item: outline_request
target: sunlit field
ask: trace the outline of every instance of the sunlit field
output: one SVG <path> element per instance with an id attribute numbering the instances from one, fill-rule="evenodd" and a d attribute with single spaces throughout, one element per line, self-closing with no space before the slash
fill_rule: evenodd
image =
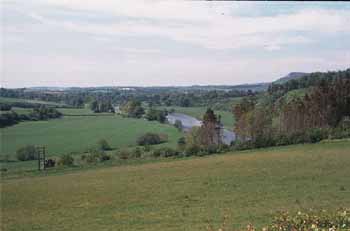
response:
<path id="1" fill-rule="evenodd" d="M 350 141 L 340 141 L 338 142 L 290 146 L 238 152 L 228 154 L 136 165 L 94 169 L 63 174 L 31 177 L 15 179 L 2 179 L 2 210 L 7 212 L 2 214 L 3 230 L 171 230 L 204 230 L 208 220 L 213 225 L 221 224 L 224 216 L 229 216 L 229 226 L 241 227 L 251 222 L 260 226 L 270 221 L 276 212 L 282 210 L 297 211 L 304 208 L 322 208 L 333 209 L 350 206 L 350 168 Z"/>
<path id="2" fill-rule="evenodd" d="M 13 156 L 18 148 L 29 144 L 36 145 L 45 145 L 47 149 L 48 154 L 52 156 L 57 156 L 71 152 L 82 152 L 95 145 L 98 140 L 102 139 L 106 139 L 113 149 L 122 147 L 135 146 L 137 137 L 147 132 L 163 133 L 168 135 L 168 140 L 167 145 L 175 147 L 178 139 L 182 135 L 177 129 L 170 125 L 147 121 L 142 119 L 123 118 L 120 116 L 115 116 L 111 115 L 89 116 L 64 116 L 63 118 L 44 121 L 38 121 L 22 122 L 13 126 L 0 129 L 1 133 L 1 155 L 7 154 Z M 69 112 L 74 113 L 71 109 Z"/>

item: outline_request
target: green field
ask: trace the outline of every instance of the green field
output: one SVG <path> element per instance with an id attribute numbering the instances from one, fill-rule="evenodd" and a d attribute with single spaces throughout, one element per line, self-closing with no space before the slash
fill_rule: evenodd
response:
<path id="1" fill-rule="evenodd" d="M 186 114 L 194 117 L 201 120 L 207 109 L 207 107 L 181 107 L 171 106 L 169 107 L 159 107 L 159 108 L 168 110 L 173 109 L 175 110 L 175 112 Z M 216 114 L 221 116 L 221 121 L 223 124 L 227 129 L 232 129 L 234 124 L 234 118 L 232 113 L 228 111 L 215 111 Z"/>
<path id="2" fill-rule="evenodd" d="M 148 121 L 141 119 L 122 118 L 121 116 L 114 115 L 102 116 L 68 116 L 60 119 L 56 119 L 45 121 L 34 121 L 22 122 L 13 126 L 0 129 L 1 135 L 1 155 L 8 154 L 13 155 L 18 148 L 28 144 L 39 145 L 45 145 L 49 155 L 57 156 L 65 153 L 74 152 L 82 152 L 95 145 L 99 139 L 106 139 L 113 148 L 117 148 L 131 146 L 135 146 L 137 137 L 147 132 L 163 133 L 168 135 L 169 141 L 166 145 L 175 147 L 178 139 L 181 135 L 173 126 Z"/>
<path id="3" fill-rule="evenodd" d="M 30 100 L 26 99 L 16 98 L 0 97 L 0 103 L 10 103 L 21 102 L 37 104 L 49 105 L 56 106 L 67 106 L 67 105 L 60 103 L 51 102 L 47 101 L 35 100 Z"/>
<path id="4" fill-rule="evenodd" d="M 10 109 L 20 115 L 25 114 L 29 114 L 34 110 L 31 108 L 23 108 L 17 107 L 13 107 Z M 10 111 L 0 111 L 0 114 L 4 113 L 8 113 Z"/>
<path id="5" fill-rule="evenodd" d="M 93 112 L 93 111 L 88 108 L 59 108 L 58 111 L 59 111 L 64 115 L 96 115 L 105 114 L 103 113 L 99 113 L 97 114 Z"/>
<path id="6" fill-rule="evenodd" d="M 215 226 L 221 223 L 224 216 L 228 216 L 228 226 L 244 226 L 250 222 L 261 225 L 271 221 L 273 214 L 281 210 L 297 211 L 310 208 L 335 209 L 341 207 L 350 207 L 350 141 L 339 141 L 341 142 L 300 145 L 238 152 L 229 154 L 136 165 L 94 169 L 63 174 L 2 180 L 2 227 L 4 231 L 35 230 L 85 230 L 163 230 L 206 230 L 207 219 Z"/>

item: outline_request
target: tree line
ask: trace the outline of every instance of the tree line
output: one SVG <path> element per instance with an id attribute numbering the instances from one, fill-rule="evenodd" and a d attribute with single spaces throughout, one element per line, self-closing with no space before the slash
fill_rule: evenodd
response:
<path id="1" fill-rule="evenodd" d="M 301 78 L 297 80 L 291 80 L 283 84 L 272 85 L 264 96 L 260 97 L 246 97 L 238 104 L 233 109 L 233 113 L 236 119 L 234 129 L 238 137 L 238 142 L 244 147 L 258 147 L 289 144 L 307 142 L 316 142 L 325 138 L 338 138 L 350 136 L 350 69 L 344 71 L 323 73 L 313 73 Z M 290 92 L 297 89 L 304 89 L 304 94 L 297 96 L 287 97 Z"/>
<path id="2" fill-rule="evenodd" d="M 183 107 L 200 106 L 223 106 L 230 99 L 255 94 L 255 93 L 250 90 L 238 90 L 234 89 L 228 90 L 213 90 L 209 87 L 203 89 L 189 88 L 185 90 L 181 88 L 172 87 L 156 88 L 149 87 L 151 88 L 134 88 L 138 90 L 131 90 L 127 91 L 114 88 L 108 88 L 104 89 L 96 88 L 73 88 L 60 91 L 36 90 L 32 90 L 24 88 L 18 89 L 12 89 L 0 88 L 0 97 L 6 97 L 46 101 L 64 104 L 71 107 L 81 108 L 87 105 L 95 104 L 95 102 L 109 102 L 113 105 L 121 105 L 126 103 L 131 100 L 141 101 L 152 106 L 179 106 Z M 28 107 L 25 105 L 22 107 Z"/>
<path id="3" fill-rule="evenodd" d="M 14 111 L 7 112 L 5 113 L 1 113 L 0 118 L 0 128 L 10 126 L 16 124 L 21 121 L 34 121 L 45 120 L 62 117 L 62 113 L 57 110 L 56 108 L 48 107 L 41 105 L 42 106 L 32 109 L 32 111 L 28 114 L 19 114 Z"/>

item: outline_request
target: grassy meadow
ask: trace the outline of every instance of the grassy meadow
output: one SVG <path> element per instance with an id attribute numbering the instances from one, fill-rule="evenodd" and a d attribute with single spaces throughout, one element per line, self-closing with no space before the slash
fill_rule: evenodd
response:
<path id="1" fill-rule="evenodd" d="M 4 97 L 0 97 L 0 103 L 18 103 L 16 102 L 24 103 L 28 103 L 39 104 L 55 106 L 67 106 L 66 104 L 58 103 L 49 101 L 33 100 L 17 98 Z"/>
<path id="2" fill-rule="evenodd" d="M 49 155 L 57 156 L 65 153 L 74 152 L 82 152 L 96 144 L 99 139 L 106 139 L 113 148 L 117 148 L 131 146 L 135 146 L 137 137 L 147 132 L 163 133 L 168 135 L 169 141 L 165 144 L 170 146 L 175 147 L 178 139 L 181 135 L 173 126 L 139 119 L 124 118 L 116 115 L 102 115 L 100 116 L 66 116 L 62 118 L 45 121 L 34 121 L 22 122 L 16 125 L 0 129 L 1 133 L 1 155 L 8 154 L 13 155 L 18 148 L 28 144 L 39 145 L 45 145 Z"/>
<path id="3" fill-rule="evenodd" d="M 2 212 L 2 228 L 7 231 L 28 230 L 87 230 L 206 230 L 207 221 L 216 226 L 221 223 L 224 216 L 228 216 L 228 225 L 236 227 L 244 226 L 250 222 L 260 225 L 270 222 L 273 214 L 281 210 L 297 211 L 310 208 L 335 209 L 341 207 L 350 207 L 350 142 L 345 140 L 339 142 L 299 145 L 237 152 L 222 155 L 172 160 L 145 164 L 93 169 L 57 175 L 53 174 L 13 179 L 2 179 Z"/>

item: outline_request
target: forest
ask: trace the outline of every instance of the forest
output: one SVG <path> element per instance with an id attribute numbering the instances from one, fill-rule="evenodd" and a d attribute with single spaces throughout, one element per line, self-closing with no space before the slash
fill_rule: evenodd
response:
<path id="1" fill-rule="evenodd" d="M 309 142 L 317 142 L 323 139 L 348 137 L 350 134 L 350 69 L 343 71 L 322 73 L 318 72 L 309 74 L 297 80 L 294 79 L 282 84 L 274 84 L 270 85 L 268 91 L 261 97 L 246 97 L 238 104 L 233 108 L 233 113 L 236 119 L 236 123 L 234 129 L 238 137 L 237 144 L 243 148 L 254 147 L 260 147 L 291 144 Z"/>

